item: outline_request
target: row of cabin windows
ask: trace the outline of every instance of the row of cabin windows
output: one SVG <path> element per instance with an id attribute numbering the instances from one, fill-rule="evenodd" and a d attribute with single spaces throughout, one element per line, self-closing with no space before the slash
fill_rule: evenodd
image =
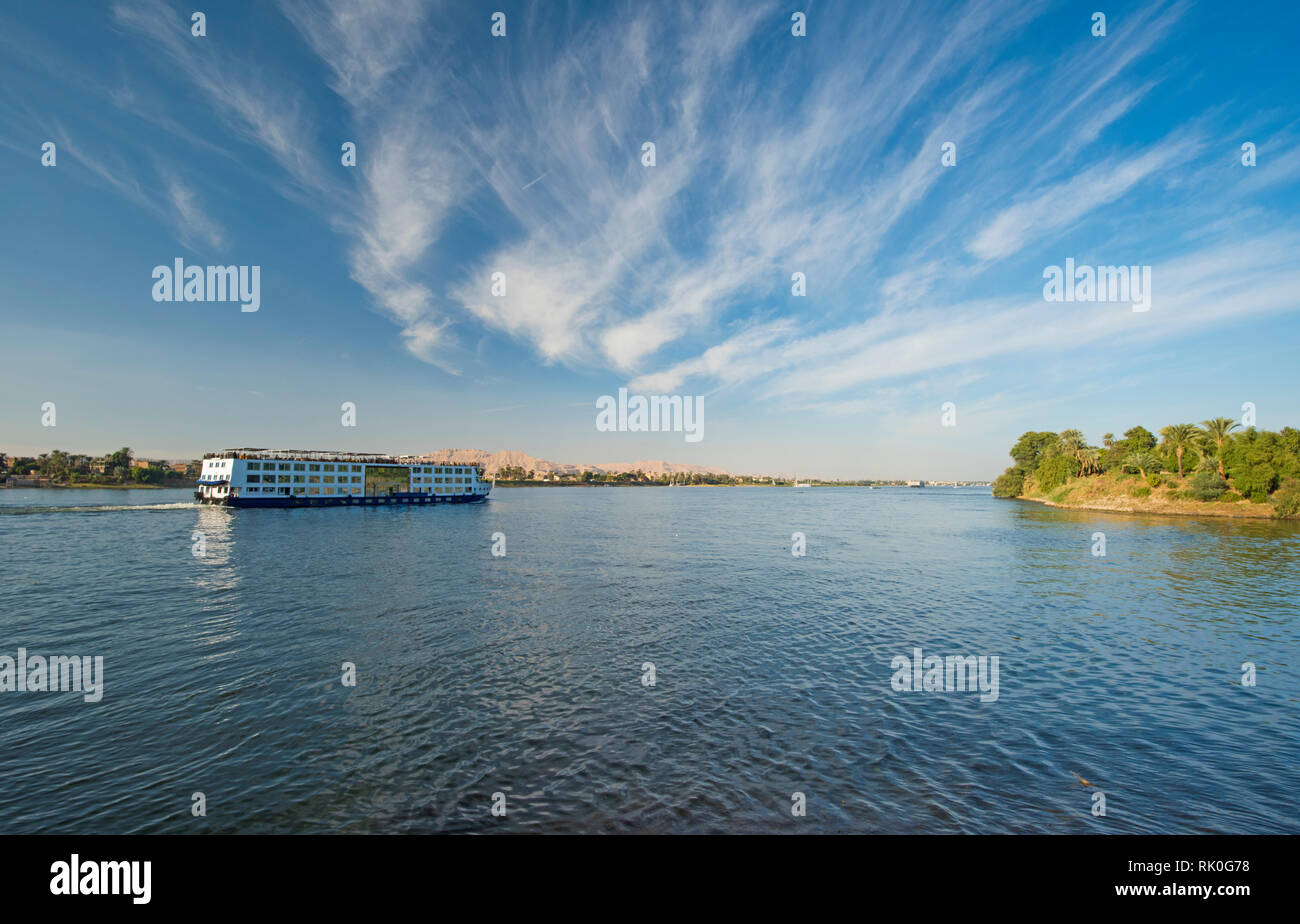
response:
<path id="1" fill-rule="evenodd" d="M 277 482 L 282 484 L 297 483 L 325 483 L 329 484 L 338 483 L 342 484 L 349 483 L 349 477 L 352 484 L 358 485 L 362 484 L 362 477 L 358 475 L 351 476 L 345 475 L 302 475 L 248 474 L 245 479 L 248 484 L 260 483 L 264 478 L 267 483 Z"/>
<path id="2" fill-rule="evenodd" d="M 268 483 L 277 480 L 281 483 L 290 483 L 291 477 L 293 483 L 303 483 L 305 478 L 307 483 L 334 483 L 337 477 L 339 483 L 348 483 L 349 475 L 300 475 L 254 474 L 250 473 L 246 477 L 246 483 L 260 483 L 264 477 Z M 470 477 L 454 477 L 416 476 L 412 479 L 415 484 L 467 484 L 472 483 Z M 359 474 L 351 477 L 351 483 L 362 484 L 362 478 Z"/>
<path id="3" fill-rule="evenodd" d="M 321 483 L 329 484 L 338 483 L 348 483 L 350 478 L 352 484 L 362 484 L 362 477 L 358 475 L 288 475 L 266 474 L 248 474 L 245 479 L 248 484 L 261 483 L 264 477 L 267 483 L 277 482 L 282 484 Z M 470 484 L 470 478 L 464 477 L 447 478 L 428 476 L 421 476 L 413 479 L 416 485 L 439 484 Z"/>
<path id="4" fill-rule="evenodd" d="M 364 466 L 326 463 L 282 463 L 250 461 L 245 464 L 248 471 L 313 472 L 344 472 L 361 473 Z M 466 475 L 472 470 L 467 467 L 447 467 L 417 466 L 409 469 L 414 474 L 419 475 L 440 474 L 438 475 L 451 474 Z M 228 460 L 223 464 L 218 464 L 217 468 L 228 466 Z"/>
<path id="5" fill-rule="evenodd" d="M 353 465 L 326 463 L 281 463 L 248 461 L 245 466 L 248 471 L 261 471 L 302 472 L 306 471 L 315 472 L 349 472 L 360 473 L 364 470 L 362 465 Z"/>
<path id="6" fill-rule="evenodd" d="M 361 494 L 361 488 L 354 486 L 335 486 L 307 487 L 293 486 L 291 494 L 298 495 L 306 494 L 311 495 L 334 495 Z M 402 493 L 441 494 L 469 493 L 472 489 L 468 486 L 440 486 L 436 487 L 419 487 L 410 492 Z M 242 493 L 253 494 L 261 493 L 274 494 L 278 490 L 285 493 L 289 492 L 289 488 L 278 489 L 274 486 L 269 485 L 265 487 L 250 486 L 244 489 Z"/>

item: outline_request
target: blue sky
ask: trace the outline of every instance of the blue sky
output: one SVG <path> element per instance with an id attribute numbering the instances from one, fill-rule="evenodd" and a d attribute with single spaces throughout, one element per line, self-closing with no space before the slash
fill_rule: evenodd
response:
<path id="1" fill-rule="evenodd" d="M 739 471 L 834 477 L 991 478 L 1021 431 L 1078 427 L 1097 443 L 1103 432 L 1237 414 L 1251 400 L 1263 428 L 1300 425 L 1300 120 L 1296 4 L 1084 3 L 561 3 L 293 2 L 194 4 L 123 0 L 107 3 L 8 4 L 0 15 L 0 312 L 4 402 L 0 403 L 0 451 L 107 450 L 130 444 L 141 456 L 186 457 L 233 444 L 417 452 L 440 448 L 516 449 L 557 461 L 596 462 L 660 458 Z M 595 399 L 623 386 L 644 393 L 705 395 L 705 438 L 595 430 Z M 153 266 L 186 263 L 261 266 L 261 308 L 151 300 Z M 1044 301 L 1042 271 L 1065 262 L 1152 266 L 1152 307 Z M 190 35 L 194 7 L 207 13 L 207 36 Z M 791 11 L 807 13 L 807 36 L 791 36 Z M 343 401 L 357 405 L 357 427 L 340 426 Z M 40 165 L 43 142 L 57 143 L 57 167 Z M 506 37 L 490 36 L 492 12 L 506 13 Z M 56 403 L 57 427 L 41 427 L 42 403 Z M 357 166 L 340 164 L 342 142 L 356 142 Z M 940 426 L 943 402 L 956 404 L 956 427 Z M 492 273 L 506 273 L 507 296 L 490 294 Z M 806 274 L 807 296 L 791 295 L 791 273 Z M 1106 12 L 1107 35 L 1093 37 L 1091 14 Z M 1256 144 L 1257 166 L 1241 165 L 1242 143 Z M 941 145 L 956 144 L 957 165 L 941 165 Z M 641 164 L 645 141 L 656 144 L 655 166 Z"/>

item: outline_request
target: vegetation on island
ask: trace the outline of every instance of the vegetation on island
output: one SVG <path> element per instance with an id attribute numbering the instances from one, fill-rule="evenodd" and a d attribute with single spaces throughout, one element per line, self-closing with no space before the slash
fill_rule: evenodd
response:
<path id="1" fill-rule="evenodd" d="M 201 463 L 197 460 L 169 465 L 159 461 L 134 459 L 131 448 L 125 447 L 102 457 L 56 450 L 33 457 L 6 456 L 0 453 L 0 480 L 32 480 L 43 486 L 61 487 L 80 486 L 123 487 L 179 487 L 192 486 L 197 479 Z"/>
<path id="2" fill-rule="evenodd" d="M 1081 430 L 1024 433 L 1009 453 L 1015 464 L 993 482 L 994 497 L 1035 499 L 1066 506 L 1103 506 L 1110 508 L 1292 518 L 1300 516 L 1300 430 L 1287 427 L 1278 432 L 1243 427 L 1237 421 L 1219 416 L 1198 424 L 1182 423 L 1163 427 L 1157 436 L 1141 426 L 1132 427 L 1118 440 L 1110 432 L 1104 435 L 1101 446 L 1089 446 Z"/>

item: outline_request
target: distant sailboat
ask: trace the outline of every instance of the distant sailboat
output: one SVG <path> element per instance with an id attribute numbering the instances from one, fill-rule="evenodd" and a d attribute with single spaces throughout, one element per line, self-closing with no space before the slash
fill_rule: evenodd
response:
<path id="1" fill-rule="evenodd" d="M 793 488 L 808 488 L 812 486 L 811 484 L 807 483 L 800 483 L 796 474 L 794 478 Z"/>

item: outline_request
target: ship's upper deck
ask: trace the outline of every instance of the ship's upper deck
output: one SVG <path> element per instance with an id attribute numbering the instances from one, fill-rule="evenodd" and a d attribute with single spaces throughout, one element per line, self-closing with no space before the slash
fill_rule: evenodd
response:
<path id="1" fill-rule="evenodd" d="M 254 460 L 266 459 L 288 461 L 361 462 L 375 464 L 389 463 L 396 464 L 405 464 L 410 457 L 401 457 L 388 454 L 339 451 L 247 448 L 234 448 L 205 454 L 203 458 L 228 458 Z"/>
<path id="2" fill-rule="evenodd" d="M 484 469 L 482 463 L 445 461 L 437 458 L 436 454 L 414 455 L 400 455 L 343 451 L 252 448 L 232 448 L 204 454 L 203 459 L 273 460 L 294 462 L 359 463 L 375 465 L 428 465 L 451 466 L 474 470 L 482 477 Z"/>

